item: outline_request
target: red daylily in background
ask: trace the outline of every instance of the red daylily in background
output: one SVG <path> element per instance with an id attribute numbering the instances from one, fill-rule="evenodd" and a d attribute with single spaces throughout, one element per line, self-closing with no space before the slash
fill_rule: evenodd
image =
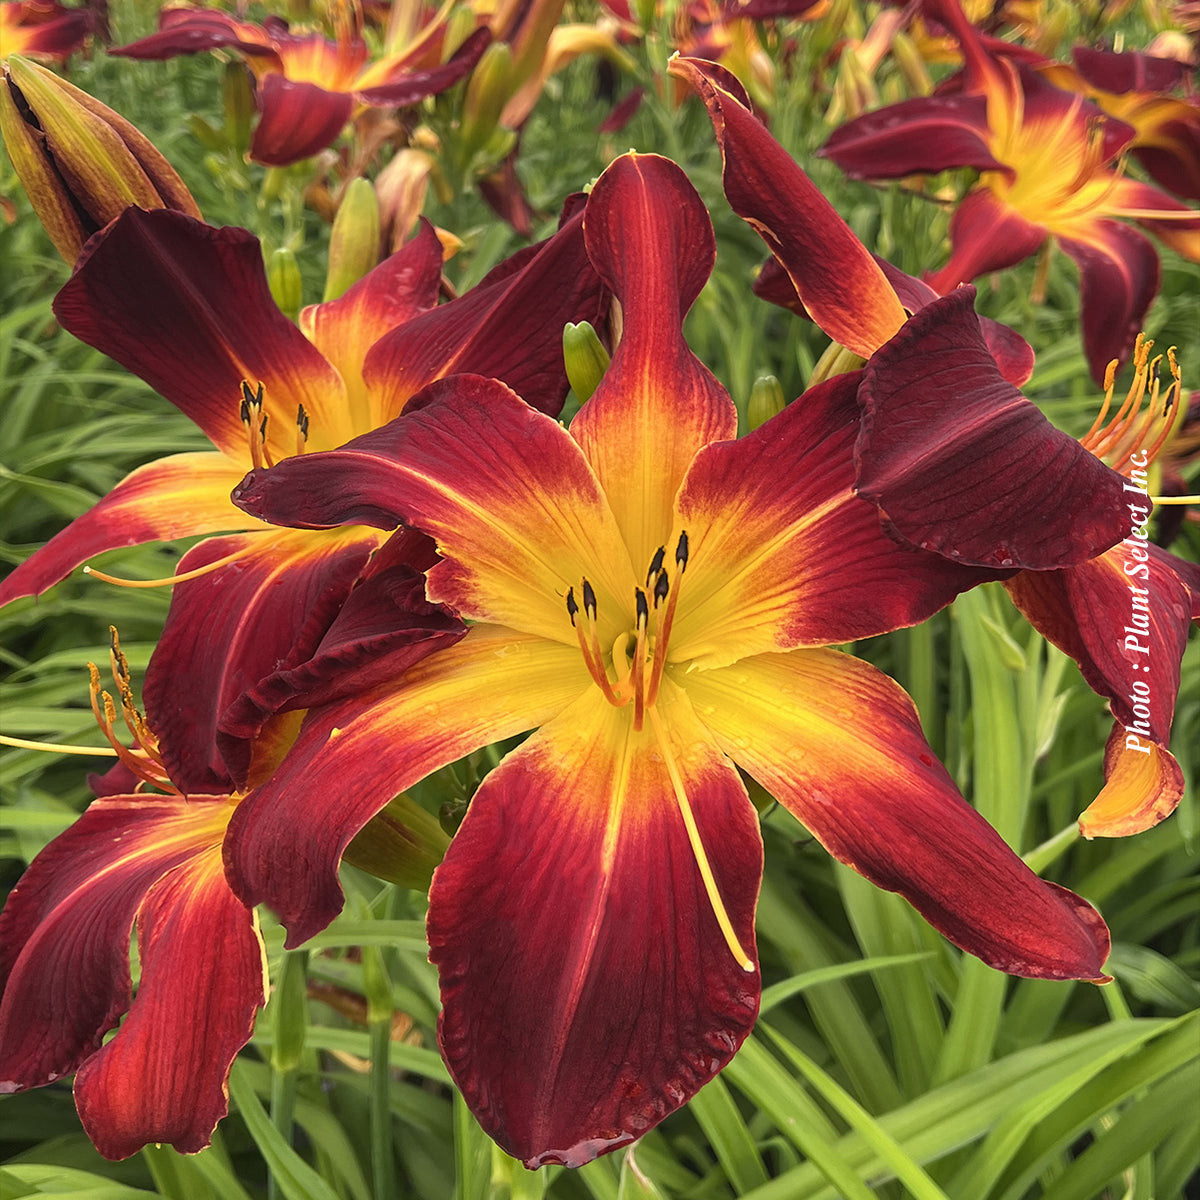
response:
<path id="1" fill-rule="evenodd" d="M 957 208 L 951 223 L 952 258 L 929 282 L 939 292 L 1024 260 L 1052 236 L 1079 267 L 1085 351 L 1095 379 L 1100 380 L 1113 353 L 1126 360 L 1160 282 L 1158 257 L 1150 240 L 1116 218 L 1136 220 L 1185 257 L 1200 262 L 1200 215 L 1149 185 L 1123 176 L 1113 163 L 1134 138 L 1134 130 L 1076 94 L 1058 90 L 1029 67 L 988 53 L 954 0 L 941 0 L 933 7 L 958 34 L 966 63 L 962 94 L 912 99 L 867 114 L 837 129 L 821 152 L 854 178 L 890 179 L 963 167 L 975 168 L 981 175 Z"/>
<path id="2" fill-rule="evenodd" d="M 0 60 L 13 53 L 50 61 L 62 61 L 81 48 L 88 36 L 95 31 L 95 17 L 91 10 L 84 8 L 68 8 L 52 0 L 12 0 L 0 4 Z"/>
<path id="3" fill-rule="evenodd" d="M 369 49 L 356 29 L 347 30 L 334 42 L 317 33 L 293 33 L 283 19 L 269 15 L 260 27 L 210 9 L 176 8 L 160 12 L 160 32 L 110 52 L 135 59 L 162 59 L 226 47 L 240 53 L 254 77 L 256 101 L 260 116 L 251 141 L 250 157 L 264 165 L 284 166 L 309 157 L 334 142 L 359 105 L 395 108 L 407 106 L 452 87 L 469 73 L 492 38 L 487 29 L 476 30 L 443 62 L 448 11 L 428 22 L 411 45 L 370 64 Z"/>
<path id="4" fill-rule="evenodd" d="M 1130 834 L 1155 823 L 1174 809 L 1183 788 L 1178 766 L 1166 748 L 1179 682 L 1179 664 L 1195 604 L 1198 569 L 1150 546 L 1138 531 L 1151 511 L 1143 489 L 1132 496 L 1129 456 L 1144 444 L 1158 450 L 1164 415 L 1178 407 L 1156 392 L 1148 415 L 1137 411 L 1138 386 L 1110 425 L 1082 444 L 1053 428 L 1002 374 L 980 334 L 970 287 L 923 304 L 884 345 L 878 340 L 893 322 L 905 319 L 896 292 L 867 252 L 799 168 L 751 113 L 738 82 L 715 65 L 676 59 L 670 69 L 692 82 L 711 114 L 724 157 L 724 186 L 732 207 L 761 231 L 803 305 L 828 334 L 867 358 L 858 395 L 864 418 L 856 449 L 856 491 L 877 506 L 886 530 L 901 542 L 944 555 L 953 562 L 1024 567 L 1004 584 L 1032 625 L 1078 661 L 1091 687 L 1111 701 L 1119 723 L 1140 734 L 1150 748 L 1129 749 L 1114 733 L 1106 763 L 1106 788 L 1080 820 L 1088 836 Z M 1113 634 L 1143 616 L 1133 612 L 1128 561 L 1154 596 L 1142 646 L 1150 639 L 1149 654 L 1128 649 Z M 1131 664 L 1153 694 L 1152 712 L 1142 713 Z M 1140 389 L 1146 388 L 1148 359 L 1140 357 Z"/>
<path id="5" fill-rule="evenodd" d="M 204 1149 L 227 1108 L 226 1082 L 232 1062 L 251 1034 L 257 1011 L 266 1001 L 266 963 L 255 914 L 229 891 L 220 850 L 237 795 L 185 797 L 172 786 L 157 753 L 153 734 L 133 709 L 126 667 L 115 650 L 114 673 L 135 749 L 121 747 L 108 717 L 100 715 L 98 673 L 93 670 L 93 705 L 120 763 L 96 787 L 100 795 L 77 821 L 36 856 L 0 913 L 0 1094 L 43 1085 L 75 1072 L 74 1097 L 84 1129 L 103 1156 L 123 1159 L 149 1143 L 168 1143 L 188 1154 Z M 141 971 L 135 998 L 130 978 L 130 932 L 135 923 Z M 106 1043 L 103 1037 L 125 1017 L 115 1037 Z"/>
<path id="6" fill-rule="evenodd" d="M 873 507 L 853 495 L 856 377 L 836 377 L 741 441 L 731 399 L 684 343 L 680 325 L 711 270 L 716 247 L 703 203 L 676 165 L 651 155 L 620 157 L 593 187 L 584 218 L 588 255 L 623 307 L 623 334 L 602 382 L 567 431 L 495 381 L 461 376 L 432 385 L 401 419 L 340 449 L 251 473 L 237 495 L 252 512 L 298 526 L 406 522 L 434 537 L 444 559 L 428 572 L 427 593 L 471 622 L 462 640 L 370 692 L 310 710 L 291 754 L 234 818 L 225 849 L 230 880 L 243 900 L 272 904 L 296 944 L 325 926 L 342 905 L 336 870 L 343 846 L 395 791 L 475 749 L 534 729 L 480 785 L 431 887 L 428 932 L 442 987 L 441 1049 L 453 1076 L 486 1131 L 526 1164 L 581 1164 L 642 1135 L 722 1068 L 754 1025 L 759 991 L 753 920 L 763 860 L 757 818 L 734 764 L 746 769 L 836 855 L 882 887 L 900 892 L 952 940 L 1004 971 L 1048 978 L 1100 979 L 1109 939 L 1101 918 L 1080 897 L 1037 878 L 962 798 L 924 740 L 911 700 L 868 664 L 826 646 L 919 622 L 985 574 L 900 545 L 882 533 Z"/>
<path id="7" fill-rule="evenodd" d="M 451 372 L 471 370 L 508 380 L 548 412 L 557 413 L 568 390 L 562 363 L 561 328 L 564 321 L 597 320 L 601 287 L 587 260 L 578 214 L 547 242 L 522 251 L 457 300 L 435 308 L 443 260 L 440 245 L 430 226 L 337 300 L 304 310 L 299 330 L 277 309 L 268 289 L 258 240 L 245 230 L 211 228 L 176 212 L 129 210 L 92 241 L 54 305 L 62 326 L 138 374 L 200 426 L 216 450 L 174 455 L 140 467 L 18 568 L 0 586 L 0 604 L 43 591 L 99 552 L 154 540 L 230 531 L 237 533 L 193 549 L 179 565 L 182 572 L 201 569 L 207 576 L 176 584 L 167 628 L 145 685 L 165 761 L 175 784 L 186 792 L 223 792 L 242 780 L 245 752 L 218 738 L 221 712 L 279 667 L 296 667 L 319 638 L 385 535 L 367 526 L 316 533 L 275 528 L 252 520 L 230 502 L 229 493 L 252 466 L 335 446 L 392 419 L 421 386 Z M 195 686 L 179 690 L 173 668 L 184 655 Z"/>

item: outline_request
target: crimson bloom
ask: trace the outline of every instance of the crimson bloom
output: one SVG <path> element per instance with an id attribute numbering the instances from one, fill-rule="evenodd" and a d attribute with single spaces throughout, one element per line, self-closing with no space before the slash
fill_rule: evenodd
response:
<path id="1" fill-rule="evenodd" d="M 421 386 L 452 371 L 471 370 L 506 379 L 555 414 L 567 393 L 559 329 L 565 320 L 596 320 L 601 286 L 586 258 L 579 215 L 549 241 L 521 252 L 456 301 L 435 308 L 443 257 L 431 226 L 335 301 L 305 309 L 297 330 L 271 299 L 258 240 L 244 229 L 214 229 L 176 212 L 130 209 L 91 242 L 54 306 L 62 326 L 138 374 L 201 427 L 215 449 L 174 455 L 138 468 L 0 584 L 0 603 L 43 591 L 101 551 L 155 540 L 224 532 L 226 537 L 197 546 L 181 561 L 166 631 L 145 684 L 161 747 L 173 783 L 186 792 L 223 792 L 244 779 L 247 749 L 219 736 L 220 714 L 273 671 L 297 667 L 320 638 L 385 535 L 368 526 L 321 532 L 286 530 L 251 520 L 228 497 L 249 468 L 316 449 L 329 449 L 392 419 Z M 195 687 L 179 690 L 174 671 L 185 660 Z"/>
<path id="2" fill-rule="evenodd" d="M 1145 474 L 1178 412 L 1178 382 L 1161 396 L 1153 385 L 1147 407 L 1140 406 L 1153 374 L 1147 344 L 1138 340 L 1135 384 L 1107 427 L 1100 421 L 1082 444 L 1053 428 L 1002 372 L 974 317 L 970 287 L 934 300 L 899 289 L 916 311 L 905 320 L 896 289 L 806 176 L 751 113 L 737 81 L 715 65 L 675 59 L 670 69 L 690 80 L 709 109 L 724 156 L 724 187 L 734 209 L 760 229 L 797 297 L 825 331 L 867 358 L 858 392 L 864 420 L 855 450 L 857 494 L 875 503 L 886 531 L 901 543 L 937 553 L 956 563 L 1024 567 L 1004 584 L 1031 624 L 1078 662 L 1089 684 L 1111 702 L 1119 724 L 1108 744 L 1105 789 L 1080 820 L 1086 836 L 1136 833 L 1168 815 L 1181 797 L 1183 776 L 1166 748 L 1179 682 L 1180 659 L 1196 606 L 1200 569 L 1147 544 L 1144 525 L 1150 513 Z M 826 273 L 831 258 L 840 287 L 834 290 Z M 885 342 L 879 340 L 898 318 L 904 325 Z M 1107 376 L 1111 401 L 1114 363 Z"/>
<path id="3" fill-rule="evenodd" d="M 0 6 L 0 58 L 18 54 L 49 61 L 62 61 L 80 48 L 95 28 L 94 14 L 86 8 L 69 8 L 53 0 L 5 0 Z"/>
<path id="4" fill-rule="evenodd" d="M 371 64 L 368 46 L 355 29 L 343 30 L 334 42 L 315 32 L 294 33 L 283 19 L 269 15 L 260 27 L 211 9 L 175 8 L 161 11 L 159 32 L 110 52 L 135 59 L 165 59 L 206 50 L 229 48 L 242 55 L 254 78 L 259 120 L 250 143 L 250 158 L 265 165 L 284 166 L 305 159 L 334 142 L 359 105 L 401 108 L 448 89 L 469 73 L 492 38 L 486 29 L 475 30 L 443 63 L 448 13 L 428 22 L 412 44 Z"/>
<path id="5" fill-rule="evenodd" d="M 1116 217 L 1138 221 L 1189 260 L 1200 261 L 1200 216 L 1155 188 L 1121 174 L 1114 162 L 1135 137 L 1135 130 L 1077 94 L 1059 90 L 1028 66 L 987 52 L 955 0 L 940 0 L 936 8 L 959 38 L 966 64 L 962 93 L 912 99 L 867 114 L 837 129 L 821 152 L 854 178 L 890 179 L 963 167 L 978 169 L 980 176 L 956 209 L 951 225 L 952 258 L 929 282 L 939 293 L 1033 255 L 1050 235 L 1079 266 L 1085 351 L 1094 377 L 1100 381 L 1114 350 L 1124 362 L 1159 286 L 1160 268 L 1152 242 Z"/>
<path id="6" fill-rule="evenodd" d="M 40 1086 L 75 1072 L 74 1095 L 83 1127 L 103 1156 L 124 1159 L 148 1143 L 168 1143 L 189 1154 L 204 1148 L 227 1109 L 227 1080 L 232 1061 L 251 1035 L 257 1010 L 266 1000 L 266 963 L 255 914 L 230 892 L 222 865 L 222 841 L 239 797 L 226 795 L 185 798 L 172 786 L 160 760 L 153 734 L 134 709 L 124 660 L 114 648 L 114 677 L 136 746 L 130 751 L 116 739 L 107 695 L 99 696 L 99 673 L 92 667 L 93 707 L 121 761 L 97 787 L 102 796 L 35 858 L 0 912 L 0 1094 Z M 136 923 L 140 979 L 134 998 L 130 970 L 130 931 Z M 125 1017 L 115 1037 L 106 1043 L 103 1036 Z"/>
<path id="7" fill-rule="evenodd" d="M 336 868 L 343 846 L 395 791 L 474 749 L 533 729 L 480 786 L 431 886 L 427 933 L 441 982 L 440 1046 L 452 1074 L 485 1129 L 526 1164 L 580 1164 L 642 1135 L 724 1066 L 753 1026 L 759 993 L 753 919 L 763 860 L 758 822 L 735 764 L 755 777 L 836 855 L 882 887 L 900 892 L 952 940 L 1004 971 L 1040 977 L 1100 979 L 1109 939 L 1099 915 L 1076 895 L 1038 879 L 964 800 L 927 745 L 910 699 L 876 668 L 827 646 L 921 621 L 984 574 L 896 544 L 852 488 L 858 413 L 853 375 L 831 380 L 740 441 L 731 399 L 683 342 L 681 321 L 710 273 L 716 249 L 703 203 L 675 164 L 651 155 L 620 157 L 593 187 L 584 218 L 589 257 L 622 306 L 623 334 L 602 382 L 567 431 L 495 381 L 463 376 L 433 384 L 399 420 L 342 448 L 250 474 L 237 496 L 254 513 L 299 526 L 406 522 L 434 537 L 443 559 L 428 572 L 426 592 L 470 622 L 464 638 L 373 691 L 310 710 L 292 752 L 234 817 L 225 848 L 230 881 L 245 902 L 270 902 L 296 944 L 324 926 L 342 906 Z"/>

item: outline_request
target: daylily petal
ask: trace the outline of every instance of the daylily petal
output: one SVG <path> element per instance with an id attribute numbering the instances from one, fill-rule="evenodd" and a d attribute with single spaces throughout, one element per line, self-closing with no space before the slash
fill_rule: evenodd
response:
<path id="1" fill-rule="evenodd" d="M 593 187 L 584 217 L 587 251 L 600 276 L 621 304 L 623 333 L 600 385 L 570 426 L 607 495 L 634 563 L 642 569 L 671 532 L 673 498 L 695 453 L 708 442 L 736 436 L 737 412 L 727 392 L 695 357 L 682 337 L 682 321 L 707 279 L 715 258 L 715 241 L 705 205 L 679 167 L 659 156 L 626 154 L 614 161 Z"/>
<path id="2" fill-rule="evenodd" d="M 973 310 L 974 288 L 963 288 L 932 303 L 913 316 L 902 331 L 868 363 L 860 393 L 865 415 L 857 448 L 859 494 L 877 504 L 886 529 L 902 540 L 962 562 L 991 567 L 1054 568 L 1088 560 L 1119 541 L 1131 527 L 1122 478 L 1070 437 L 1054 429 L 1038 409 L 1002 378 L 983 340 Z"/>
<path id="3" fill-rule="evenodd" d="M 136 469 L 86 513 L 82 514 L 17 568 L 0 585 L 0 606 L 23 596 L 40 594 L 67 576 L 76 567 L 104 551 L 148 542 L 223 531 L 258 527 L 258 523 L 234 506 L 228 496 L 244 474 L 245 467 L 213 451 L 173 455 Z"/>
<path id="4" fill-rule="evenodd" d="M 1115 221 L 1094 221 L 1076 237 L 1059 236 L 1059 245 L 1079 266 L 1082 328 L 1085 351 L 1093 379 L 1103 381 L 1108 362 L 1115 358 L 1128 359 L 1138 333 L 1144 328 L 1146 314 L 1159 288 L 1160 268 L 1157 252 L 1146 237 L 1131 227 Z"/>
<path id="5" fill-rule="evenodd" d="M 260 116 L 251 139 L 249 158 L 264 165 L 282 167 L 304 160 L 333 143 L 349 120 L 355 103 L 349 94 L 331 91 L 311 82 L 292 80 L 279 73 L 270 73 L 258 81 L 256 95 Z"/>
<path id="6" fill-rule="evenodd" d="M 830 852 L 878 886 L 898 892 L 951 941 L 1001 971 L 1036 978 L 1102 980 L 1109 935 L 1099 913 L 1072 892 L 1038 878 L 964 799 L 927 745 L 913 703 L 892 680 L 864 662 L 830 650 L 803 650 L 742 660 L 730 667 L 691 674 L 686 685 L 699 717 L 712 729 L 720 746 L 805 824 Z"/>
<path id="7" fill-rule="evenodd" d="M 593 689 L 509 756 L 482 784 L 432 883 L 428 921 L 431 960 L 439 967 L 443 1004 L 438 1041 L 451 1072 L 479 1121 L 506 1151 L 534 1167 L 553 1162 L 574 1167 L 638 1137 L 679 1106 L 725 1065 L 754 1025 L 759 977 L 736 962 L 715 917 L 689 838 L 662 747 L 650 725 L 636 734 L 628 710 L 614 709 Z M 762 866 L 762 844 L 752 807 L 734 770 L 696 718 L 684 694 L 666 683 L 659 704 L 660 720 L 717 887 L 738 942 L 753 956 L 753 918 Z"/>
<path id="8" fill-rule="evenodd" d="M 122 47 L 113 48 L 108 52 L 113 55 L 145 60 L 156 60 L 221 48 L 230 48 L 248 56 L 267 57 L 278 68 L 282 62 L 270 45 L 270 39 L 262 29 L 250 23 L 238 21 L 226 13 L 208 9 L 179 8 L 162 10 L 159 15 L 160 28 L 158 32 Z"/>
<path id="9" fill-rule="evenodd" d="M 631 613 L 636 578 L 605 497 L 580 449 L 558 423 L 529 407 L 498 381 L 464 374 L 431 384 L 412 407 L 389 425 L 324 455 L 308 454 L 249 475 L 236 492 L 237 503 L 278 523 L 316 527 L 338 524 L 412 525 L 434 537 L 445 560 L 429 571 L 428 598 L 450 604 L 464 616 L 536 632 L 576 645 L 564 598 L 587 577 L 595 588 L 609 640 L 620 630 L 608 626 L 617 614 Z"/>
<path id="10" fill-rule="evenodd" d="M 414 104 L 427 97 L 439 94 L 460 81 L 472 70 L 492 40 L 492 36 L 488 28 L 479 28 L 468 36 L 449 59 L 444 63 L 422 69 L 407 69 L 402 77 L 381 85 L 356 89 L 356 99 L 366 104 L 387 107 L 404 107 Z"/>
<path id="11" fill-rule="evenodd" d="M 1137 735 L 1132 735 L 1117 721 L 1106 745 L 1104 764 L 1105 785 L 1079 819 L 1080 831 L 1085 838 L 1130 836 L 1152 827 L 1172 812 L 1182 797 L 1185 784 L 1182 770 L 1173 755 L 1164 747 Z"/>
<path id="12" fill-rule="evenodd" d="M 338 445 L 354 432 L 345 424 L 345 389 L 337 373 L 278 308 L 269 293 L 259 240 L 243 229 L 210 227 L 174 211 L 129 209 L 88 244 L 72 276 L 56 298 L 53 310 L 66 330 L 125 365 L 198 424 L 219 449 L 249 464 L 246 433 L 240 419 L 241 384 L 264 385 L 268 448 L 276 458 L 295 453 L 295 419 L 300 403 L 311 418 L 314 448 Z"/>
<path id="13" fill-rule="evenodd" d="M 731 74 L 715 64 L 676 57 L 670 61 L 670 72 L 684 79 L 697 91 L 709 111 L 723 156 L 723 183 L 730 206 L 753 226 L 787 270 L 802 301 L 821 329 L 837 342 L 866 358 L 903 325 L 906 314 L 873 258 L 808 177 L 751 113 L 746 93 Z"/>
<path id="14" fill-rule="evenodd" d="M 228 799 L 185 802 L 181 797 L 140 795 L 96 800 L 74 825 L 37 855 L 0 914 L 0 980 L 4 980 L 0 1011 L 0 1092 L 39 1086 L 76 1070 L 130 1006 L 129 936 L 136 915 L 156 881 L 220 845 L 231 807 Z M 261 969 L 256 1004 L 262 1001 Z"/>
<path id="15" fill-rule="evenodd" d="M 302 308 L 299 318 L 300 329 L 340 374 L 347 387 L 351 409 L 361 407 L 362 413 L 352 423 L 360 431 L 384 425 L 396 413 L 377 411 L 370 403 L 363 378 L 363 365 L 372 346 L 388 333 L 434 307 L 437 301 L 443 262 L 442 247 L 431 224 L 422 218 L 417 236 L 352 286 L 340 299 Z"/>
<path id="16" fill-rule="evenodd" d="M 398 680 L 310 713 L 294 746 L 270 780 L 249 795 L 235 813 L 225 845 L 226 867 L 232 888 L 248 904 L 269 903 L 288 929 L 287 946 L 298 945 L 327 925 L 341 909 L 343 900 L 336 869 L 345 846 L 392 796 L 439 768 L 483 746 L 538 726 L 561 712 L 592 683 L 577 649 L 498 627 L 476 626 L 457 644 L 421 660 Z M 329 805 L 330 794 L 340 797 L 336 806 Z"/>
<path id="17" fill-rule="evenodd" d="M 397 416 L 410 397 L 433 381 L 451 374 L 470 373 L 501 379 L 534 407 L 553 416 L 560 411 L 568 389 L 563 361 L 561 335 L 565 322 L 599 321 L 604 291 L 585 251 L 581 218 L 566 218 L 562 228 L 548 241 L 515 255 L 462 297 L 413 319 L 380 340 L 369 355 L 362 370 L 373 397 L 373 410 L 385 418 Z"/>
<path id="18" fill-rule="evenodd" d="M 840 643 L 918 623 L 985 578 L 984 573 L 898 544 L 884 533 L 874 506 L 855 495 L 853 451 L 860 424 L 857 394 L 861 373 L 838 376 L 812 389 L 746 438 L 709 445 L 697 456 L 679 495 L 677 524 L 688 533 L 690 552 L 670 648 L 670 660 L 708 667 L 725 665 L 747 655 L 805 645 Z"/>
<path id="19" fill-rule="evenodd" d="M 227 1078 L 235 1056 L 250 1038 L 257 1010 L 266 1002 L 266 964 L 255 915 L 234 897 L 224 879 L 219 836 L 211 846 L 159 880 L 147 894 L 138 912 L 137 929 L 141 975 L 136 1001 L 115 1038 L 79 1068 L 73 1090 L 81 1122 L 97 1149 L 109 1159 L 125 1158 L 149 1143 L 168 1143 L 184 1154 L 205 1149 L 228 1107 Z"/>
<path id="20" fill-rule="evenodd" d="M 946 266 L 929 277 L 928 282 L 936 291 L 946 294 L 960 284 L 969 282 L 983 274 L 1012 266 L 1035 253 L 1048 236 L 1045 227 L 1031 222 L 999 199 L 992 191 L 980 188 L 967 194 L 955 210 L 950 227 L 952 254 Z"/>
<path id="21" fill-rule="evenodd" d="M 294 666 L 308 656 L 327 629 L 383 533 L 362 527 L 325 532 L 277 530 L 207 540 L 189 551 L 177 566 L 181 575 L 242 551 L 242 556 L 225 568 L 175 586 L 164 631 L 147 667 L 143 690 L 147 708 L 154 713 L 154 728 L 166 773 L 184 794 L 230 792 L 234 781 L 214 739 L 222 711 L 282 665 Z"/>
<path id="22" fill-rule="evenodd" d="M 417 547 L 430 542 L 416 531 L 404 530 L 395 534 L 388 545 L 403 544 L 409 549 L 399 556 L 384 547 L 368 567 L 369 576 L 355 586 L 315 648 L 307 650 L 307 639 L 297 642 L 297 651 L 284 660 L 300 664 L 281 667 L 262 678 L 221 713 L 216 739 L 222 757 L 240 785 L 245 782 L 250 765 L 251 745 L 270 716 L 327 704 L 395 679 L 420 659 L 461 639 L 467 628 L 444 608 L 426 601 L 424 572 L 437 558 L 432 552 L 426 562 Z M 391 554 L 393 563 L 377 571 L 377 563 Z M 318 632 L 310 621 L 305 631 Z"/>
<path id="23" fill-rule="evenodd" d="M 1109 741 L 1105 764 L 1106 788 L 1081 820 L 1087 836 L 1123 836 L 1150 827 L 1171 813 L 1182 795 L 1182 777 L 1178 766 L 1166 750 L 1180 682 L 1180 666 L 1192 618 L 1192 592 L 1187 579 L 1175 567 L 1175 557 L 1134 534 L 1120 545 L 1091 560 L 1063 571 L 1021 572 L 1005 584 L 1015 604 L 1040 633 L 1075 660 L 1090 688 L 1109 700 L 1119 726 Z M 1143 521 L 1150 513 L 1147 498 L 1136 508 Z M 1137 505 L 1143 495 L 1130 488 L 1129 495 Z"/>
<path id="24" fill-rule="evenodd" d="M 1200 211 L 1165 195 L 1155 187 L 1141 181 L 1123 177 L 1114 184 L 1111 198 L 1114 209 L 1119 213 L 1129 211 L 1137 214 L 1135 218 L 1142 227 L 1150 231 L 1164 243 L 1192 262 L 1200 262 Z M 1155 213 L 1161 214 L 1161 219 L 1154 218 Z M 1196 120 L 1200 124 L 1200 111 Z M 1200 142 L 1200 130 L 1196 139 Z M 1196 169 L 1200 172 L 1200 160 Z"/>
<path id="25" fill-rule="evenodd" d="M 989 146 L 987 99 L 982 96 L 956 94 L 913 98 L 863 115 L 837 128 L 817 154 L 836 163 L 851 179 L 891 179 L 916 174 L 933 174 L 950 169 L 970 167 L 980 171 L 1007 169 L 995 159 Z"/>

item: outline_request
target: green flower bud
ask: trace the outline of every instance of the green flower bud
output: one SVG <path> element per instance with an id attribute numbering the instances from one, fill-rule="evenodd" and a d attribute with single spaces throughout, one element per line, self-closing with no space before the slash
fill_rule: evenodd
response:
<path id="1" fill-rule="evenodd" d="M 780 382 L 775 376 L 767 374 L 757 378 L 752 387 L 747 409 L 747 421 L 750 431 L 755 430 L 772 418 L 782 412 L 785 406 L 784 393 Z"/>
<path id="2" fill-rule="evenodd" d="M 273 251 L 268 258 L 267 267 L 268 282 L 272 295 L 280 309 L 290 318 L 295 320 L 303 303 L 303 289 L 301 273 L 294 253 L 289 248 L 280 248 Z"/>
<path id="3" fill-rule="evenodd" d="M 476 66 L 467 83 L 460 126 L 458 152 L 463 163 L 469 163 L 478 150 L 483 147 L 496 129 L 505 104 L 514 91 L 513 58 L 511 47 L 505 42 L 497 41 L 489 45 Z"/>
<path id="4" fill-rule="evenodd" d="M 334 220 L 331 236 L 327 277 L 323 301 L 330 301 L 338 298 L 380 262 L 381 220 L 378 200 L 371 182 L 361 177 L 353 180 L 346 190 Z"/>
<path id="5" fill-rule="evenodd" d="M 131 206 L 175 209 L 199 219 L 199 208 L 176 172 L 144 135 L 119 115 L 47 69 L 14 55 L 9 58 L 0 81 L 0 130 L 11 161 L 35 211 L 62 257 L 73 265 L 87 239 Z"/>
<path id="6" fill-rule="evenodd" d="M 441 861 L 450 840 L 438 820 L 402 793 L 395 798 L 356 835 L 343 854 L 343 860 L 377 877 L 408 888 L 427 890 L 434 869 Z"/>
<path id="7" fill-rule="evenodd" d="M 591 324 L 585 321 L 577 324 L 569 322 L 564 326 L 563 337 L 564 358 L 568 379 L 573 390 L 581 403 L 589 399 L 598 386 L 609 364 L 610 357 Z"/>

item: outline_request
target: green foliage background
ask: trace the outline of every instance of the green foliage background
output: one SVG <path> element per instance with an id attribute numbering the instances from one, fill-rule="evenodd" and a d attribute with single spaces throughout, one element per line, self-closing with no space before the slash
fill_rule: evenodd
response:
<path id="1" fill-rule="evenodd" d="M 436 977 L 425 956 L 422 898 L 347 870 L 347 911 L 302 951 L 284 953 L 281 930 L 263 914 L 275 992 L 231 1081 L 232 1111 L 209 1150 L 192 1158 L 158 1147 L 117 1165 L 100 1160 L 78 1127 L 67 1083 L 0 1100 L 0 1198 L 57 1193 L 117 1200 L 135 1197 L 332 1199 L 559 1197 L 811 1200 L 914 1197 L 918 1200 L 1170 1200 L 1183 1195 L 1200 1157 L 1200 942 L 1194 789 L 1164 825 L 1128 841 L 1081 843 L 1073 821 L 1097 792 L 1108 717 L 1071 662 L 1031 632 L 1000 592 L 982 588 L 923 626 L 855 647 L 910 689 L 932 743 L 969 797 L 1037 870 L 1099 905 L 1115 934 L 1109 987 L 1012 980 L 955 951 L 898 900 L 834 863 L 781 808 L 766 809 L 767 863 L 757 927 L 766 986 L 758 1029 L 725 1073 L 635 1147 L 573 1173 L 553 1167 L 531 1175 L 493 1148 L 454 1093 L 435 1049 Z M 200 433 L 136 378 L 56 328 L 49 302 L 67 274 L 8 172 L 0 188 L 19 208 L 16 222 L 0 228 L 0 560 L 16 564 L 144 460 L 206 445 Z M 749 295 L 763 246 L 725 204 L 710 124 L 695 101 L 676 106 L 663 79 L 664 38 L 631 49 L 650 95 L 632 124 L 614 138 L 594 132 L 610 108 L 586 59 L 553 80 L 523 136 L 519 170 L 546 232 L 566 194 L 587 185 L 614 155 L 632 147 L 676 158 L 707 201 L 718 234 L 718 266 L 687 322 L 689 341 L 744 408 L 755 376 L 770 371 L 796 397 L 825 343 L 819 331 Z M 182 172 L 210 223 L 242 225 L 297 254 L 309 303 L 321 298 L 328 231 L 301 203 L 303 167 L 274 174 L 201 144 L 188 126 L 195 114 L 220 127 L 220 68 L 210 57 L 135 64 L 97 54 L 70 67 L 73 81 L 135 122 Z M 76 574 L 43 597 L 0 611 L 1 705 L 8 735 L 99 745 L 87 700 L 86 660 L 103 662 L 112 623 L 139 678 L 166 616 L 167 592 L 120 590 Z M 829 32 L 802 28 L 771 126 L 870 247 L 914 274 L 945 262 L 948 212 L 922 196 L 849 184 L 811 152 L 826 138 L 824 78 L 818 68 Z M 1028 392 L 1062 428 L 1082 433 L 1099 402 L 1081 353 L 1075 268 L 1061 255 L 1050 263 L 1046 303 L 1031 303 L 1034 262 L 981 282 L 979 309 L 1021 331 L 1039 353 Z M 0 761 L 0 887 L 11 888 L 32 856 L 89 802 L 86 759 L 10 750 Z M 426 214 L 465 241 L 447 272 L 464 288 L 521 243 L 465 186 Z M 1150 335 L 1179 347 L 1186 381 L 1200 372 L 1200 270 L 1163 249 L 1163 290 L 1149 317 Z M 1185 657 L 1173 747 L 1193 785 L 1200 759 L 1200 651 L 1194 638 Z M 106 569 L 132 578 L 169 575 L 184 546 L 156 545 L 107 555 Z M 151 31 L 158 6 L 126 0 L 112 9 L 117 44 Z M 486 756 L 429 780 L 420 797 L 433 807 L 488 766 Z M 364 1024 L 320 1000 L 334 988 L 366 999 Z M 452 96 L 426 114 L 451 138 Z M 1200 559 L 1195 526 L 1176 552 Z M 640 79 L 618 77 L 619 96 Z"/>

